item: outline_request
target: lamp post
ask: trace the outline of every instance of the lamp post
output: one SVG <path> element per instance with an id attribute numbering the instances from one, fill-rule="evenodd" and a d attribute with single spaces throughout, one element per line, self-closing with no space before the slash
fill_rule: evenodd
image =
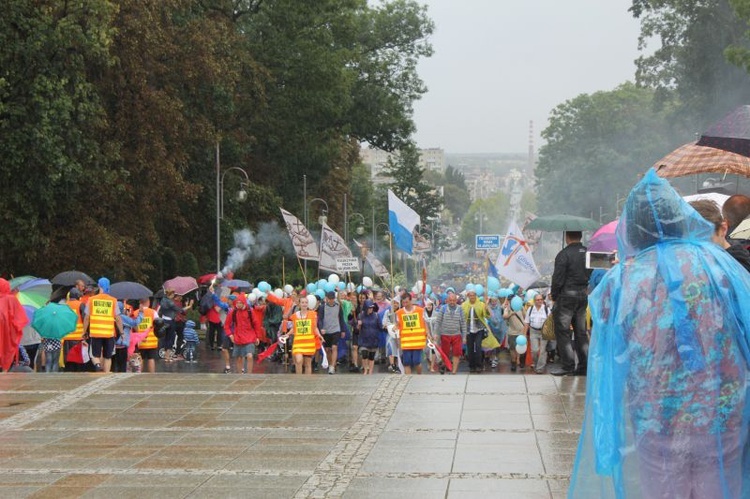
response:
<path id="1" fill-rule="evenodd" d="M 622 205 L 627 199 L 627 197 L 619 197 L 619 193 L 616 198 L 616 202 L 615 217 L 616 219 L 619 218 Z"/>
<path id="2" fill-rule="evenodd" d="M 386 228 L 384 235 L 384 240 L 387 240 L 389 244 L 390 266 L 389 271 L 391 278 L 391 292 L 394 289 L 393 262 L 392 239 L 389 224 L 381 222 L 373 226 L 373 254 L 375 250 L 375 241 L 377 237 L 377 230 L 382 226 Z"/>
<path id="3" fill-rule="evenodd" d="M 345 222 L 345 239 L 348 245 L 349 243 L 349 225 L 350 227 L 349 220 L 353 217 L 358 217 L 361 219 L 361 223 L 356 229 L 357 236 L 364 234 L 364 226 L 366 222 L 365 217 L 361 214 L 357 212 L 352 212 L 354 213 L 349 214 Z"/>
<path id="4" fill-rule="evenodd" d="M 309 205 L 311 206 L 316 202 L 321 202 L 326 207 L 322 210 L 322 214 L 318 217 L 318 221 L 321 226 L 327 222 L 328 205 L 326 201 L 321 198 L 314 198 L 309 201 Z"/>
<path id="5" fill-rule="evenodd" d="M 246 189 L 250 182 L 249 175 L 243 168 L 237 167 L 231 167 L 227 169 L 222 173 L 220 162 L 220 144 L 217 140 L 216 147 L 216 250 L 217 272 L 221 272 L 221 245 L 220 238 L 221 228 L 220 224 L 224 216 L 224 178 L 227 173 L 231 171 L 237 171 L 243 174 L 245 181 L 240 183 L 240 189 L 237 194 L 238 201 L 243 202 L 247 199 L 248 194 Z"/>

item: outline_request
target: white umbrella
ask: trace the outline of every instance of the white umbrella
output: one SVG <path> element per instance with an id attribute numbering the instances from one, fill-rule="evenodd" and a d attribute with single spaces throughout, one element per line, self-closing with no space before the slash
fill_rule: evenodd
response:
<path id="1" fill-rule="evenodd" d="M 730 196 L 724 194 L 713 192 L 709 192 L 705 193 L 701 193 L 685 196 L 682 198 L 689 203 L 693 201 L 702 200 L 710 200 L 716 202 L 720 209 L 724 206 L 723 205 Z"/>

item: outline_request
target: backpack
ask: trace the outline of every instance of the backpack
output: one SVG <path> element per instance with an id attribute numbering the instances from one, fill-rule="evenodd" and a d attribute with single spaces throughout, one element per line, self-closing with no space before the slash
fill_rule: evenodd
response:
<path id="1" fill-rule="evenodd" d="M 214 305 L 213 294 L 208 292 L 200 299 L 198 311 L 202 316 L 208 313 Z"/>
<path id="2" fill-rule="evenodd" d="M 545 310 L 547 313 L 547 317 L 544 322 L 542 328 L 542 339 L 548 341 L 552 341 L 556 339 L 555 333 L 553 313 L 549 311 L 545 303 Z"/>

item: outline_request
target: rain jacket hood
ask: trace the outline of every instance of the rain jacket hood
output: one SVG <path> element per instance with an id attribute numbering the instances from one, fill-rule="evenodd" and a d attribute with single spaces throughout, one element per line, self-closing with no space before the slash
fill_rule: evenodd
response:
<path id="1" fill-rule="evenodd" d="M 10 282 L 3 278 L 0 278 L 0 296 L 10 294 L 11 289 L 10 288 Z"/>
<path id="2" fill-rule="evenodd" d="M 737 497 L 750 491 L 748 463 L 729 454 L 739 448 L 740 457 L 747 439 L 749 409 L 746 396 L 750 337 L 750 308 L 746 304 L 750 296 L 750 275 L 725 251 L 710 240 L 714 228 L 680 197 L 668 182 L 651 170 L 630 192 L 617 231 L 621 262 L 608 272 L 589 298 L 593 322 L 589 352 L 584 422 L 570 484 L 569 497 L 584 498 L 642 497 L 647 494 L 668 497 Z M 706 474 L 688 472 L 676 478 L 668 469 L 691 469 L 693 458 L 706 468 Z"/>

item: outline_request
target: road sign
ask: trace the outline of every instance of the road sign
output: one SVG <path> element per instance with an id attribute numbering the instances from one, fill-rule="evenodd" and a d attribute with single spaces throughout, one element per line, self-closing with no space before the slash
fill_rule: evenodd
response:
<path id="1" fill-rule="evenodd" d="M 360 270 L 359 261 L 357 257 L 345 257 L 341 258 L 336 258 L 336 267 L 338 272 L 359 272 Z"/>
<path id="2" fill-rule="evenodd" d="M 475 249 L 479 250 L 496 249 L 500 248 L 501 244 L 501 235 L 475 235 Z"/>

